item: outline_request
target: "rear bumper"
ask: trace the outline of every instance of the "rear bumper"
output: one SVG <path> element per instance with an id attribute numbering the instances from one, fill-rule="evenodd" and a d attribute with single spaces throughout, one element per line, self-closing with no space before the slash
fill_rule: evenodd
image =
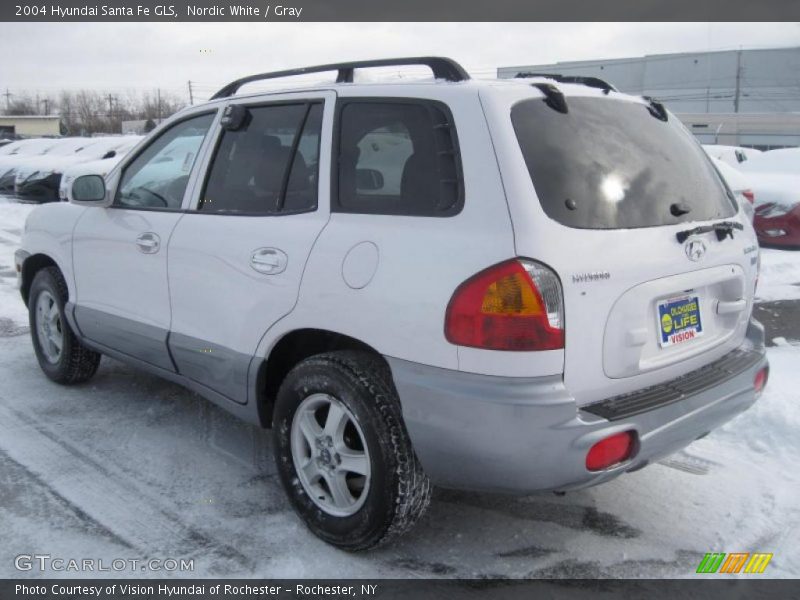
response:
<path id="1" fill-rule="evenodd" d="M 755 321 L 751 321 L 745 341 L 736 352 L 747 355 L 747 360 L 728 361 L 724 375 L 715 374 L 713 385 L 688 386 L 677 379 L 662 386 L 681 390 L 680 398 L 672 397 L 665 403 L 609 414 L 607 419 L 578 407 L 559 376 L 536 378 L 493 377 L 434 368 L 387 357 L 401 401 L 405 422 L 416 452 L 424 468 L 435 484 L 452 488 L 520 493 L 569 490 L 596 485 L 660 459 L 684 447 L 748 408 L 756 399 L 753 383 L 756 372 L 767 365 L 763 327 Z M 594 443 L 612 434 L 635 430 L 638 436 L 637 451 L 629 461 L 603 471 L 593 473 L 585 468 L 586 454 Z"/>

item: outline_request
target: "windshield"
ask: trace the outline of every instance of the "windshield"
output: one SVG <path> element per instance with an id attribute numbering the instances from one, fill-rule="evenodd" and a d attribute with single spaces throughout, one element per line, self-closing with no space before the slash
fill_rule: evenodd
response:
<path id="1" fill-rule="evenodd" d="M 568 112 L 562 113 L 548 106 L 542 98 L 521 101 L 512 108 L 511 119 L 534 187 L 544 210 L 548 216 L 564 225 L 577 228 L 606 229 L 647 227 L 731 217 L 737 212 L 734 203 L 702 148 L 672 114 L 665 122 L 653 116 L 645 105 L 607 98 L 587 97 L 566 97 Z"/>

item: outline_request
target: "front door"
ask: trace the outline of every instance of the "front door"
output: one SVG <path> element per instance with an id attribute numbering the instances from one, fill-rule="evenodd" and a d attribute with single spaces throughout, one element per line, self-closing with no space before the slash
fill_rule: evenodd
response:
<path id="1" fill-rule="evenodd" d="M 208 164 L 206 181 L 198 181 L 194 204 L 177 225 L 170 241 L 168 262 L 173 318 L 169 347 L 180 373 L 238 402 L 246 403 L 249 364 L 265 331 L 295 306 L 305 262 L 329 215 L 327 180 L 334 94 L 330 92 L 317 92 L 299 97 L 287 94 L 266 103 L 254 104 L 252 100 L 238 101 L 248 112 L 237 128 L 223 128 Z"/>
<path id="2" fill-rule="evenodd" d="M 158 135 L 122 168 L 113 204 L 106 208 L 87 208 L 76 225 L 73 238 L 73 259 L 77 293 L 75 317 L 82 334 L 91 341 L 162 368 L 175 371 L 165 343 L 171 319 L 167 277 L 167 245 L 171 234 L 182 215 L 181 209 L 194 166 L 215 115 L 208 112 L 181 120 Z"/>

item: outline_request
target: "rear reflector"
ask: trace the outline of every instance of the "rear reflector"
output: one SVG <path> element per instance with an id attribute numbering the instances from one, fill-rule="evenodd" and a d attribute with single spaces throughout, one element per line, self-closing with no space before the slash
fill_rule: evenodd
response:
<path id="1" fill-rule="evenodd" d="M 463 283 L 456 289 L 447 308 L 445 319 L 445 336 L 452 344 L 495 350 L 528 351 L 560 349 L 564 347 L 563 300 L 560 282 L 554 272 L 544 265 L 524 259 L 514 259 L 496 265 L 480 272 Z"/>
<path id="2" fill-rule="evenodd" d="M 586 468 L 590 471 L 601 471 L 626 460 L 632 456 L 635 445 L 636 435 L 634 431 L 627 431 L 607 437 L 593 445 L 589 451 L 586 458 Z"/>
<path id="3" fill-rule="evenodd" d="M 769 371 L 769 367 L 767 366 L 757 372 L 754 379 L 754 387 L 756 395 L 760 395 L 763 391 L 767 383 L 768 379 Z"/>

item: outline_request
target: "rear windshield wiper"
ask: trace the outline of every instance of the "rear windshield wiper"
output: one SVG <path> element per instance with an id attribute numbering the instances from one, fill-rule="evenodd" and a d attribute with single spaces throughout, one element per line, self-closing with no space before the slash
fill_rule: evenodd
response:
<path id="1" fill-rule="evenodd" d="M 730 236 L 733 240 L 733 233 L 734 229 L 742 231 L 744 229 L 742 224 L 730 221 L 725 221 L 707 225 L 699 226 L 692 229 L 681 231 L 676 234 L 677 242 L 682 243 L 691 236 L 704 233 L 715 232 L 718 240 L 721 241 Z"/>

